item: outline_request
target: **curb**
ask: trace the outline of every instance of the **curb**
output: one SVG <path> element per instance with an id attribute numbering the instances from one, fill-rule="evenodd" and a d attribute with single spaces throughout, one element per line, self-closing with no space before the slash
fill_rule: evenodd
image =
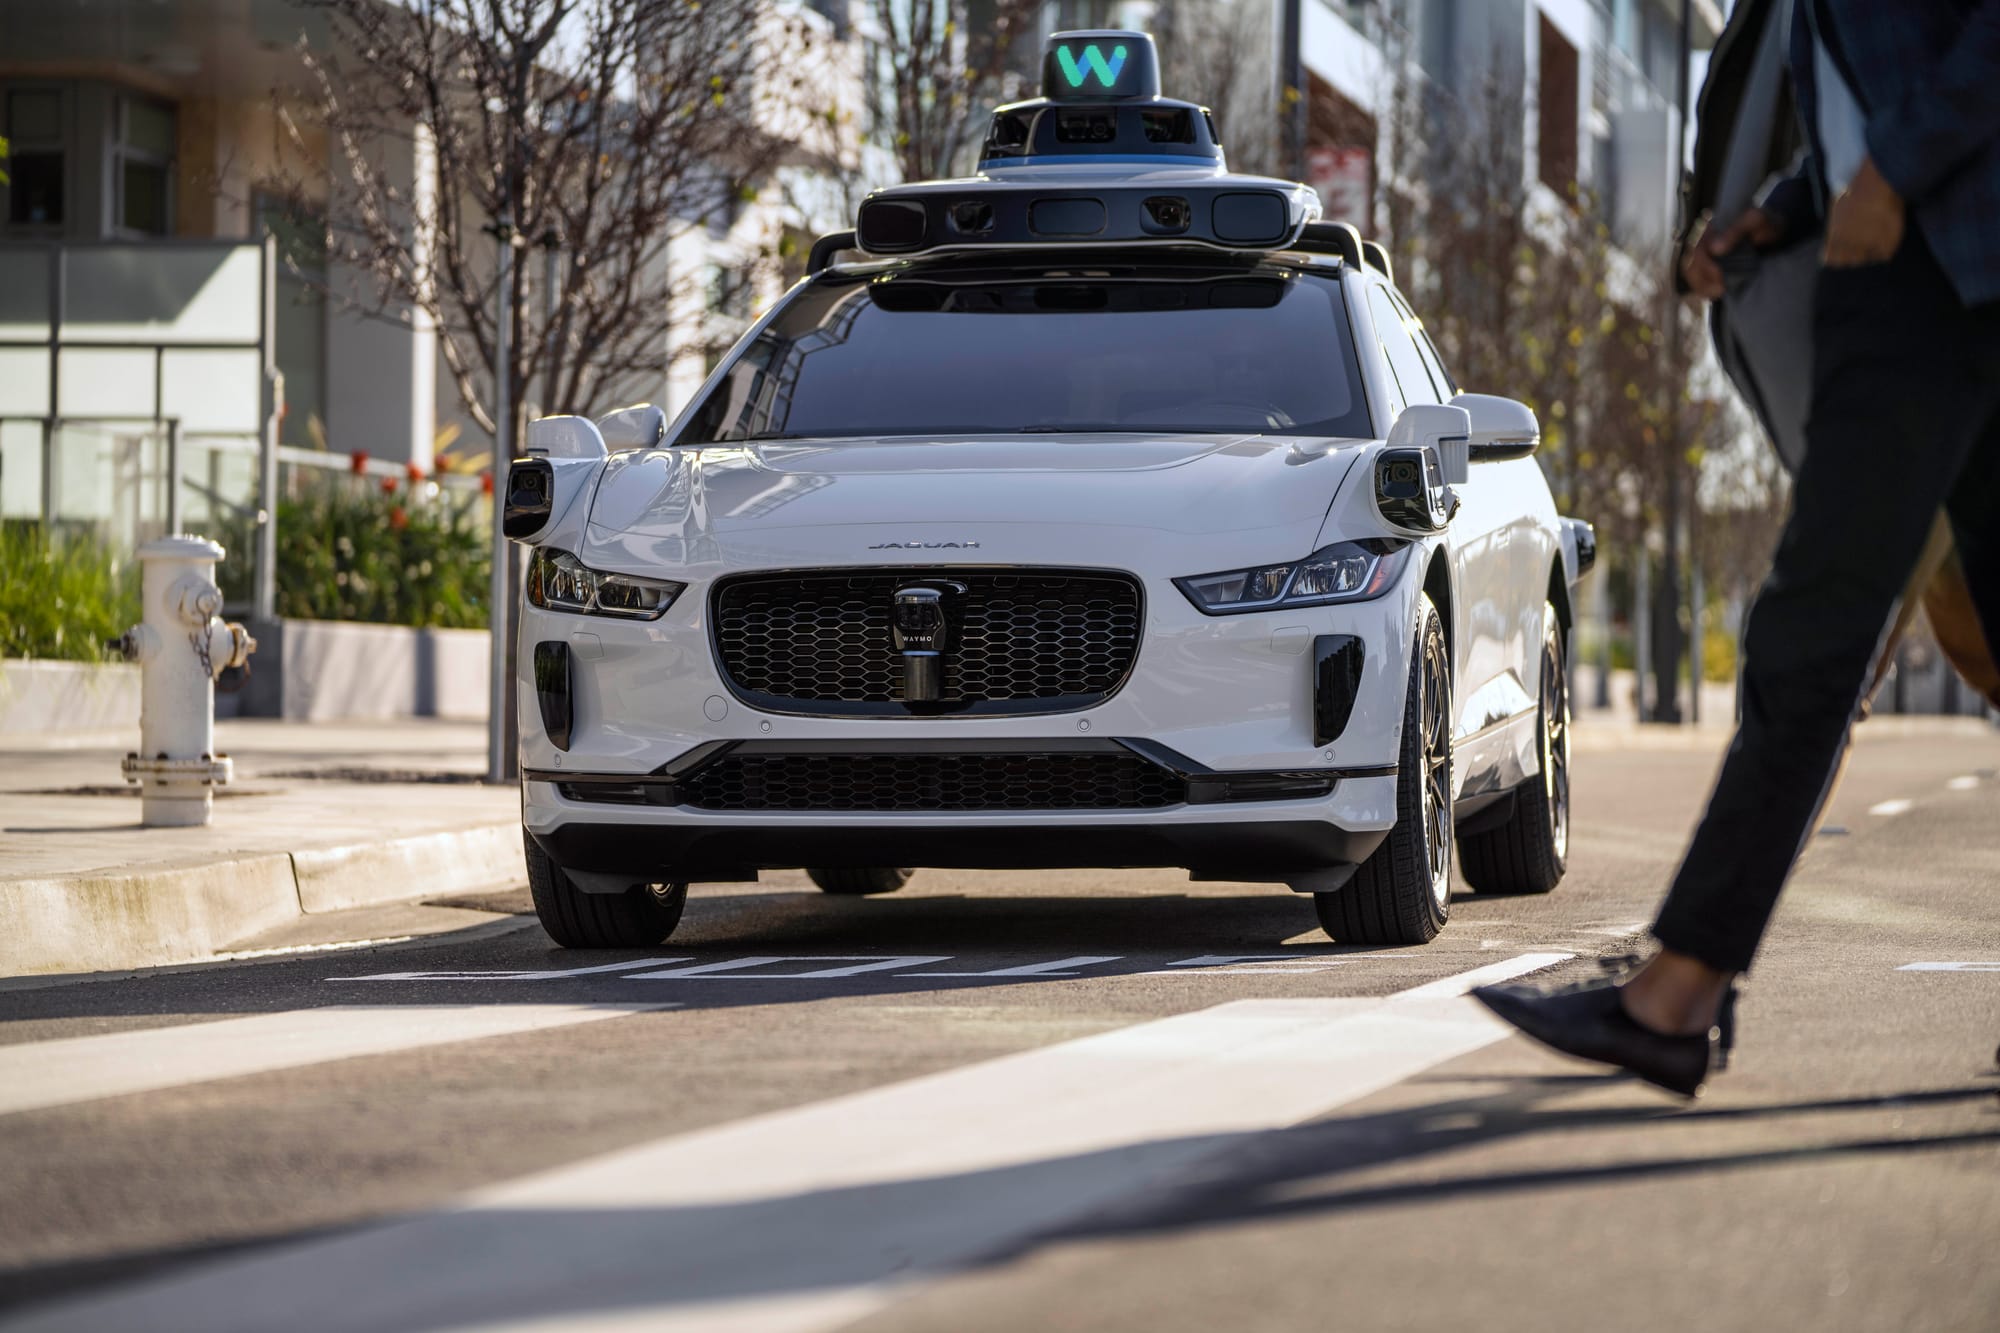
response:
<path id="1" fill-rule="evenodd" d="M 213 862 L 131 872 L 105 871 L 53 878 L 0 881 L 0 976 L 119 970 L 198 961 L 249 936 L 308 914 L 467 892 L 524 879 L 520 824 L 511 822 L 351 846 L 239 857 Z"/>

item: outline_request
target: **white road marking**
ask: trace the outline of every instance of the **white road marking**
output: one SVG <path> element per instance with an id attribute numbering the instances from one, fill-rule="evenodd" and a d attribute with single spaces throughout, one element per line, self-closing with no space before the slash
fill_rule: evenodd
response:
<path id="1" fill-rule="evenodd" d="M 1915 802 L 1909 799 L 1898 798 L 1880 802 L 1870 807 L 1868 813 L 1873 816 L 1892 817 L 1905 813 L 1914 807 Z"/>
<path id="2" fill-rule="evenodd" d="M 509 1004 L 505 1005 L 333 1006 L 154 1029 L 0 1046 L 0 1115 L 365 1056 L 584 1023 L 673 1005 Z"/>
<path id="3" fill-rule="evenodd" d="M 608 980 L 736 980 L 789 981 L 837 979 L 872 973 L 894 973 L 897 978 L 974 978 L 1063 977 L 1081 975 L 1079 969 L 1123 961 L 1125 956 L 1075 956 L 984 970 L 952 971 L 898 970 L 954 961 L 954 956 L 822 955 L 757 955 L 695 963 L 693 956 L 643 959 L 571 969 L 482 969 L 396 972 L 326 977 L 328 982 L 525 982 L 593 976 Z M 1397 952 L 1336 954 L 1206 955 L 1172 961 L 1165 969 L 1103 974 L 1109 977 L 1292 975 L 1320 973 L 1360 960 L 1400 957 Z M 769 970 L 778 964 L 815 962 L 841 963 L 849 965 L 793 971 Z M 1644 925 L 1636 923 L 1615 933 L 1630 934 Z M 692 964 L 646 970 L 664 964 Z"/>
<path id="4" fill-rule="evenodd" d="M 411 971 L 325 978 L 330 981 L 535 981 L 611 973 L 692 961 L 692 956 L 649 958 L 569 969 L 530 970 L 510 969 L 435 971 Z"/>
<path id="5" fill-rule="evenodd" d="M 1095 965 L 1120 961 L 1123 956 L 1075 956 L 1051 961 L 980 971 L 956 972 L 952 971 L 918 972 L 903 974 L 914 977 L 960 978 L 1046 977 L 1052 976 L 1071 977 L 1082 975 L 1076 969 Z"/>
<path id="6" fill-rule="evenodd" d="M 1164 970 L 1139 973 L 1144 976 L 1189 975 L 1288 975 L 1326 971 L 1343 965 L 1355 955 L 1208 955 L 1173 962 Z"/>
<path id="7" fill-rule="evenodd" d="M 1948 790 L 1957 791 L 1975 790 L 1980 784 L 1980 778 L 1976 775 L 1965 775 L 1950 779 L 1946 785 Z"/>
<path id="8" fill-rule="evenodd" d="M 2000 960 L 1982 960 L 1978 961 L 1937 962 L 1917 962 L 1901 966 L 1896 970 L 1903 971 L 1936 972 L 2000 972 Z"/>
<path id="9" fill-rule="evenodd" d="M 849 977 L 869 973 L 916 967 L 950 961 L 951 956 L 797 955 L 791 956 L 758 956 L 663 970 L 628 974 L 632 980 L 653 980 L 690 978 L 735 980 L 750 979 L 812 980 Z M 847 962 L 849 966 L 784 973 L 757 972 L 752 969 L 788 962 L 830 962 Z"/>
<path id="10" fill-rule="evenodd" d="M 178 1276 L 44 1309 L 20 1322 L 21 1331 L 157 1327 L 303 1332 L 386 1328 L 734 1330 L 789 1333 L 832 1329 L 883 1308 L 916 1284 L 1087 1215 L 1266 1132 L 1299 1123 L 1502 1039 L 1512 1031 L 1463 994 L 1475 985 L 1520 976 L 1572 955 L 1531 953 L 1381 999 L 1244 1000 L 638 1146 L 482 1191 L 445 1210 L 189 1270 Z"/>

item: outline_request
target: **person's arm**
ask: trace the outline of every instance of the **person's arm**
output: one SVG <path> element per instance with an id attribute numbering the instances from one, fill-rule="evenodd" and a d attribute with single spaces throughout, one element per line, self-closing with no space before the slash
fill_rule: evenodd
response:
<path id="1" fill-rule="evenodd" d="M 1980 0 L 1955 40 L 1949 54 L 1931 75 L 1911 80 L 1908 93 L 1897 103 L 1879 109 L 1870 116 L 1865 134 L 1870 156 L 1878 171 L 1901 199 L 1914 203 L 1932 190 L 2000 134 L 2000 0 Z"/>

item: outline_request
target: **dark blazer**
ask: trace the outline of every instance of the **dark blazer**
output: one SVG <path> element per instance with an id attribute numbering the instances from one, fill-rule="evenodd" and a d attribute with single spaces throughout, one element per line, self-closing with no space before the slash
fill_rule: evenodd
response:
<path id="1" fill-rule="evenodd" d="M 1794 0 L 1791 65 L 1799 113 L 1810 142 L 1817 137 L 1817 100 L 1811 47 L 1815 23 L 1864 111 L 1869 154 L 1882 175 L 1908 203 L 1913 218 L 1959 294 L 1968 305 L 2000 300 L 2000 0 Z M 1816 225 L 1825 215 L 1827 188 L 1811 148 L 1798 171 L 1769 190 L 1763 205 L 1794 231 Z"/>

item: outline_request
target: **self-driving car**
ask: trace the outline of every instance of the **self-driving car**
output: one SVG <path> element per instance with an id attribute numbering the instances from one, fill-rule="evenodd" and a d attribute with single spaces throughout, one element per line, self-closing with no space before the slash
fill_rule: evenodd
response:
<path id="1" fill-rule="evenodd" d="M 1042 97 L 996 110 L 977 175 L 881 189 L 860 204 L 855 229 L 819 240 L 804 278 L 746 333 L 677 418 L 651 407 L 535 421 L 504 490 L 506 531 L 532 549 L 518 629 L 523 810 L 529 878 L 541 923 L 566 947 L 645 947 L 675 929 L 690 887 L 801 867 L 829 894 L 899 889 L 916 868 L 1160 867 L 1308 893 L 1333 939 L 1377 946 L 1428 942 L 1447 921 L 1454 865 L 1479 893 L 1545 893 L 1564 875 L 1570 821 L 1568 655 L 1574 585 L 1595 558 L 1589 525 L 1558 517 L 1538 463 L 1535 415 L 1509 399 L 1461 392 L 1376 246 L 1320 212 L 1306 186 L 1229 173 L 1208 112 L 1159 95 L 1157 60 L 1145 34 L 1092 32 L 1051 39 Z"/>

